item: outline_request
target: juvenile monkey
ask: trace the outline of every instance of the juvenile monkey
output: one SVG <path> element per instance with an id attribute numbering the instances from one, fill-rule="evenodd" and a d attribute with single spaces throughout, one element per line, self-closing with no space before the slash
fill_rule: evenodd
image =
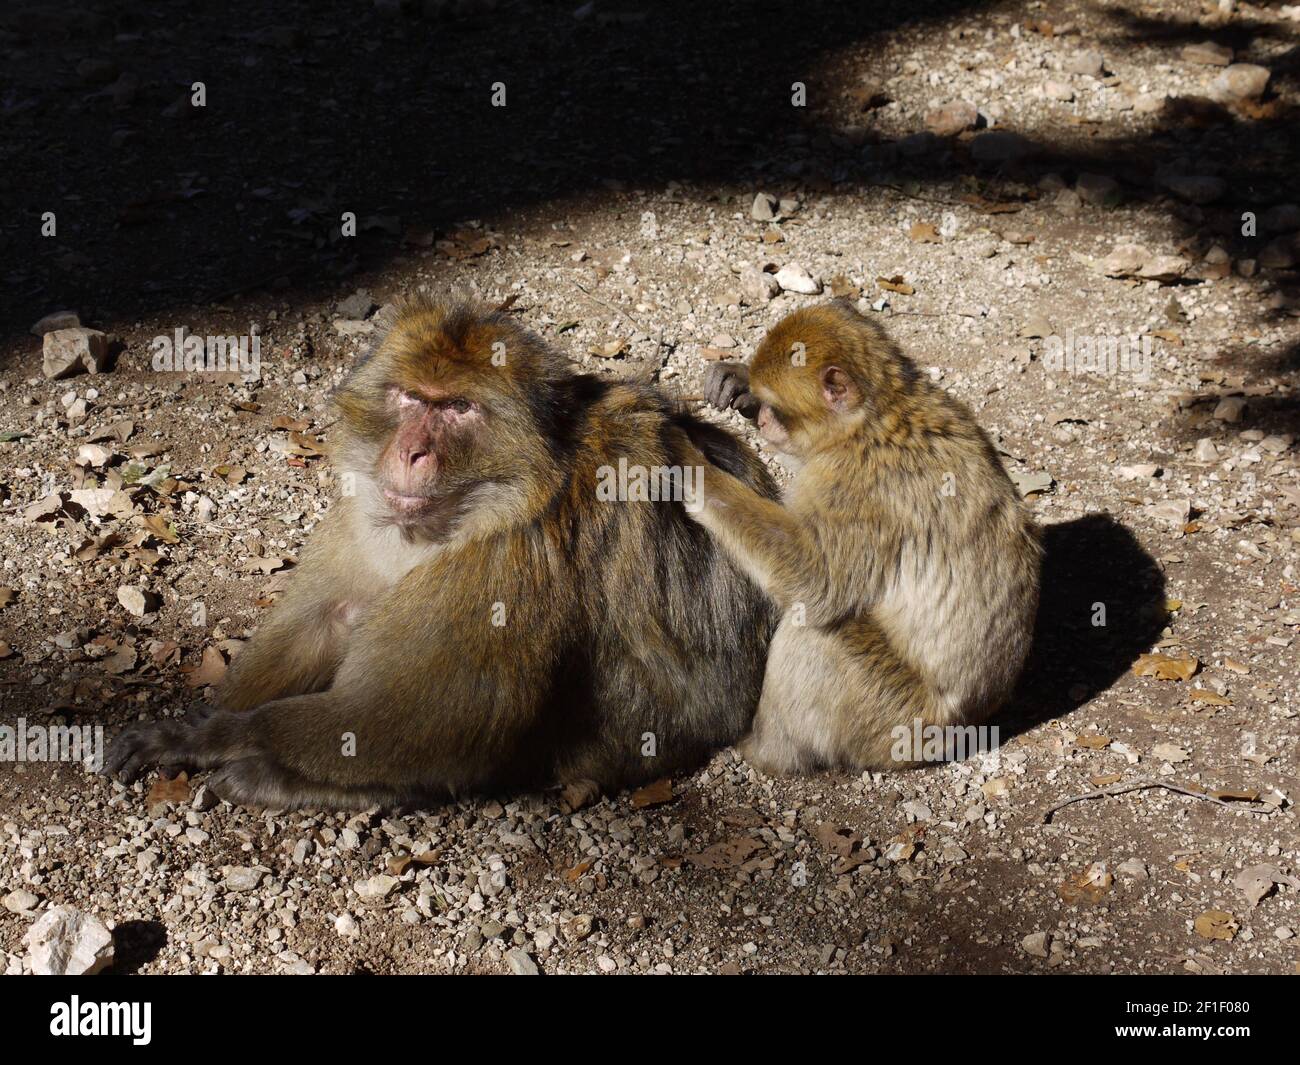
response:
<path id="1" fill-rule="evenodd" d="M 992 447 L 968 409 L 920 374 L 879 328 L 843 301 L 793 312 L 767 333 L 748 370 L 734 364 L 715 364 L 705 388 L 715 406 L 756 405 L 759 431 L 774 448 L 795 460 L 797 475 L 783 505 L 759 494 L 723 470 L 707 468 L 702 509 L 693 514 L 783 611 L 771 648 L 759 708 L 741 752 L 756 768 L 787 773 L 828 765 L 877 770 L 914 763 L 922 757 L 905 742 L 927 726 L 965 726 L 985 720 L 1011 692 L 1028 651 L 1036 614 L 1040 560 L 1039 536 Z"/>
<path id="2" fill-rule="evenodd" d="M 756 456 L 728 434 L 677 410 L 656 390 L 574 373 L 565 360 L 503 314 L 417 301 L 408 305 L 335 395 L 339 419 L 331 442 L 343 494 L 311 540 L 286 595 L 233 663 L 216 711 L 189 721 L 165 720 L 131 727 L 114 742 L 104 768 L 130 779 L 150 764 L 214 769 L 210 785 L 224 799 L 266 806 L 367 807 L 473 792 L 581 782 L 609 790 L 689 768 L 744 733 L 756 705 L 775 611 L 687 513 L 685 505 L 630 488 L 624 501 L 603 492 L 615 470 L 662 472 L 682 464 L 679 443 L 690 443 L 759 498 L 775 499 L 777 490 Z"/>

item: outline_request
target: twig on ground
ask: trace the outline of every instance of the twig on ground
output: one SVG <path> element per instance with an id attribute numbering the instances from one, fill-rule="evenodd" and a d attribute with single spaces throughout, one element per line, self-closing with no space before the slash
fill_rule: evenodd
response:
<path id="1" fill-rule="evenodd" d="M 1208 794 L 1174 784 L 1150 779 L 1144 779 L 1069 797 L 1043 811 L 1043 823 L 1050 823 L 1054 813 L 1066 806 L 1079 801 L 1116 796 L 1135 791 L 1156 788 L 1162 789 L 1232 809 L 1242 809 L 1252 813 L 1265 814 L 1266 812 L 1223 800 Z"/>

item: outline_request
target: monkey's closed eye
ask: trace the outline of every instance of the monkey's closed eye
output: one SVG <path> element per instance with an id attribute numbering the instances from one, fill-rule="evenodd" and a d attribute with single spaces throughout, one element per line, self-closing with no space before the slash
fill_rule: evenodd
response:
<path id="1" fill-rule="evenodd" d="M 446 406 L 455 412 L 461 414 L 467 413 L 473 408 L 473 404 L 468 400 L 461 398 L 457 398 L 447 402 Z"/>

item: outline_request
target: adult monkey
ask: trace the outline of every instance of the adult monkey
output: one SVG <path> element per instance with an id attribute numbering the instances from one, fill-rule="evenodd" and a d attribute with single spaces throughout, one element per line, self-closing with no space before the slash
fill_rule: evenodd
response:
<path id="1" fill-rule="evenodd" d="M 359 364 L 335 396 L 340 418 L 332 446 L 345 491 L 310 542 L 286 594 L 235 661 L 219 694 L 221 708 L 185 721 L 165 720 L 131 726 L 111 745 L 104 771 L 132 780 L 150 764 L 213 769 L 212 790 L 232 802 L 269 806 L 368 807 L 483 791 L 584 782 L 606 791 L 689 768 L 745 732 L 756 706 L 775 612 L 679 502 L 638 500 L 636 488 L 690 484 L 690 475 L 673 477 L 684 435 L 710 460 L 770 499 L 778 493 L 758 458 L 728 434 L 675 409 L 657 389 L 574 373 L 565 360 L 503 314 L 418 300 L 403 306 L 371 355 Z M 619 470 L 632 499 L 608 499 L 612 472 Z"/>

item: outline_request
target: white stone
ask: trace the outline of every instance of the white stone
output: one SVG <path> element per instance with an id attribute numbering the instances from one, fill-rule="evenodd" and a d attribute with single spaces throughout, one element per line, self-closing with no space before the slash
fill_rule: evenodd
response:
<path id="1" fill-rule="evenodd" d="M 95 917 L 70 907 L 57 906 L 44 913 L 29 929 L 24 938 L 29 950 L 28 958 L 32 971 L 37 975 L 88 975 L 100 972 L 113 962 L 113 942 L 111 932 Z"/>

